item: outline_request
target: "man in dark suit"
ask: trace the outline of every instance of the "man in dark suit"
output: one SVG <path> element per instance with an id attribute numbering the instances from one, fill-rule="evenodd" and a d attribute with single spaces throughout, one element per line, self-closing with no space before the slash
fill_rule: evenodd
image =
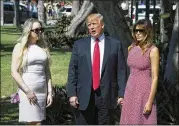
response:
<path id="1" fill-rule="evenodd" d="M 113 124 L 110 120 L 110 115 L 112 110 L 117 107 L 117 105 L 122 103 L 126 81 L 126 65 L 122 49 L 122 45 L 119 41 L 108 36 L 104 36 L 104 24 L 102 15 L 98 14 L 91 14 L 87 17 L 86 21 L 89 32 L 91 36 L 89 37 L 78 40 L 74 43 L 74 45 L 70 62 L 69 67 L 68 75 L 67 92 L 69 99 L 70 104 L 75 108 L 75 121 L 77 125 L 84 124 L 82 125 L 89 124 L 101 124 L 99 125 L 108 124 Z"/>

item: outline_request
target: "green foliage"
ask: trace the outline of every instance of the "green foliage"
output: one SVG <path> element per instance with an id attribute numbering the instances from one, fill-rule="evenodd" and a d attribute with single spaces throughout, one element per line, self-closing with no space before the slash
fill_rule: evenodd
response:
<path id="1" fill-rule="evenodd" d="M 67 97 L 67 93 L 65 87 L 57 86 L 53 86 L 53 90 L 55 95 L 54 95 L 53 99 L 53 103 L 50 107 L 46 109 L 46 120 L 45 120 L 41 123 L 44 125 L 74 125 L 75 123 L 75 117 L 73 112 L 74 110 L 70 105 Z M 120 120 L 120 114 L 121 106 L 118 106 L 115 110 L 111 111 L 111 120 L 115 121 L 114 122 L 114 124 L 118 125 Z"/>
<path id="2" fill-rule="evenodd" d="M 163 19 L 164 21 L 164 34 L 163 32 L 164 36 L 164 39 L 162 43 L 169 43 L 170 39 L 171 39 L 173 27 L 175 15 L 175 10 L 168 10 L 168 12 L 166 12 L 163 14 L 157 15 L 159 14 L 154 14 L 153 18 L 153 22 L 154 34 L 155 34 L 154 38 L 156 38 L 153 40 L 158 41 L 158 40 L 160 41 L 161 37 L 160 30 L 161 30 L 160 26 L 161 26 L 160 22 L 161 24 L 160 20 Z"/>
<path id="3" fill-rule="evenodd" d="M 55 31 L 61 34 L 66 33 L 67 32 L 67 28 L 70 24 L 72 19 L 72 17 L 68 16 L 70 17 L 68 17 L 64 15 L 59 19 L 58 19 L 56 24 Z"/>
<path id="4" fill-rule="evenodd" d="M 51 30 L 45 32 L 46 41 L 50 44 L 52 48 L 72 48 L 74 41 L 84 37 L 88 35 L 81 34 L 77 36 L 73 37 L 66 36 L 67 29 L 71 22 L 72 18 L 73 17 L 68 17 L 64 15 L 59 19 L 58 20 L 56 24 L 55 29 Z"/>
<path id="5" fill-rule="evenodd" d="M 10 26 L 2 27 L 1 25 L 1 55 L 0 53 L 1 59 L 1 97 L 6 97 L 10 95 L 13 91 L 15 92 L 16 90 L 16 86 L 14 86 L 15 89 L 13 89 L 13 80 L 12 82 L 11 72 L 10 67 L 11 69 L 11 58 L 13 47 L 17 42 L 16 41 L 20 35 L 20 34 L 16 29 L 15 27 Z"/>
<path id="6" fill-rule="evenodd" d="M 170 16 L 170 13 L 163 13 L 165 14 L 161 14 L 160 17 L 164 19 L 167 18 L 171 17 Z"/>
<path id="7" fill-rule="evenodd" d="M 165 44 L 159 42 L 158 44 L 157 42 L 157 46 L 159 49 L 160 53 L 160 57 L 159 80 L 157 93 L 156 97 L 157 107 L 157 112 L 158 124 L 161 125 L 178 125 L 179 123 L 179 106 L 179 83 L 174 82 L 170 80 L 166 80 L 164 77 L 166 62 L 167 64 L 167 59 L 169 48 L 169 44 L 165 43 Z"/>
<path id="8" fill-rule="evenodd" d="M 179 123 L 179 91 L 179 85 L 168 80 L 163 80 L 165 81 L 160 80 L 158 89 L 157 98 L 158 117 L 158 124 L 163 125 L 165 124 L 170 125 L 178 125 Z"/>
<path id="9" fill-rule="evenodd" d="M 74 124 L 74 120 L 73 109 L 70 105 L 68 101 L 67 94 L 66 95 L 66 90 L 64 89 L 65 87 L 54 86 L 53 89 L 55 95 L 53 99 L 53 103 L 50 107 L 46 109 L 46 120 L 45 120 L 41 123 L 44 125 L 72 125 Z"/>

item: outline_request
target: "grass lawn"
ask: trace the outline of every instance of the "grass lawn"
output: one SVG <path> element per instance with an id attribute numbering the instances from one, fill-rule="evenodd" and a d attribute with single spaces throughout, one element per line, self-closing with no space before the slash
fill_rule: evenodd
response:
<path id="1" fill-rule="evenodd" d="M 20 34 L 14 27 L 10 26 L 1 26 L 1 98 L 4 98 L 2 99 L 1 100 L 1 111 L 0 109 L 1 122 L 0 124 L 16 124 L 18 119 L 18 106 L 16 105 L 9 104 L 9 97 L 12 93 L 16 91 L 17 87 L 15 84 L 13 87 L 13 81 L 11 75 L 10 67 L 11 63 L 11 57 L 13 48 L 16 43 L 17 38 L 21 35 Z M 55 50 L 51 50 L 52 65 L 51 66 L 52 81 L 53 85 L 58 85 L 63 86 L 66 84 L 67 78 L 67 73 L 70 56 L 71 52 L 69 51 L 57 49 Z"/>

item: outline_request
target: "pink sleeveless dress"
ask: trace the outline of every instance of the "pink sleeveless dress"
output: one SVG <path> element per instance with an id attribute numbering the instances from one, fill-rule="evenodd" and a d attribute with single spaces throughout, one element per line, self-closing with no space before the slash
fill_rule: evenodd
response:
<path id="1" fill-rule="evenodd" d="M 151 113 L 148 115 L 144 115 L 143 113 L 144 107 L 149 97 L 150 92 L 151 88 L 151 80 L 152 82 L 151 74 L 151 70 L 150 53 L 151 49 L 155 46 L 151 46 L 143 55 L 140 47 L 134 46 L 129 52 L 128 56 L 127 63 L 130 68 L 130 73 L 125 90 L 124 101 L 122 108 L 121 115 L 120 124 L 148 124 L 153 125 L 157 124 L 157 120 L 156 105 L 154 102 Z"/>

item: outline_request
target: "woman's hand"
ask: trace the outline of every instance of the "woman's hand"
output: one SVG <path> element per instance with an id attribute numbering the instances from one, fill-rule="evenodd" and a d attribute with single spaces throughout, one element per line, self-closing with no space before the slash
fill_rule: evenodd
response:
<path id="1" fill-rule="evenodd" d="M 34 92 L 30 92 L 26 94 L 27 97 L 30 103 L 31 104 L 32 104 L 36 105 L 37 103 L 37 98 Z"/>
<path id="2" fill-rule="evenodd" d="M 47 106 L 46 107 L 52 106 L 51 105 L 53 101 L 53 97 L 51 93 L 48 93 L 47 100 Z"/>
<path id="3" fill-rule="evenodd" d="M 150 114 L 152 110 L 152 103 L 148 102 L 147 102 L 144 108 L 143 114 Z"/>

